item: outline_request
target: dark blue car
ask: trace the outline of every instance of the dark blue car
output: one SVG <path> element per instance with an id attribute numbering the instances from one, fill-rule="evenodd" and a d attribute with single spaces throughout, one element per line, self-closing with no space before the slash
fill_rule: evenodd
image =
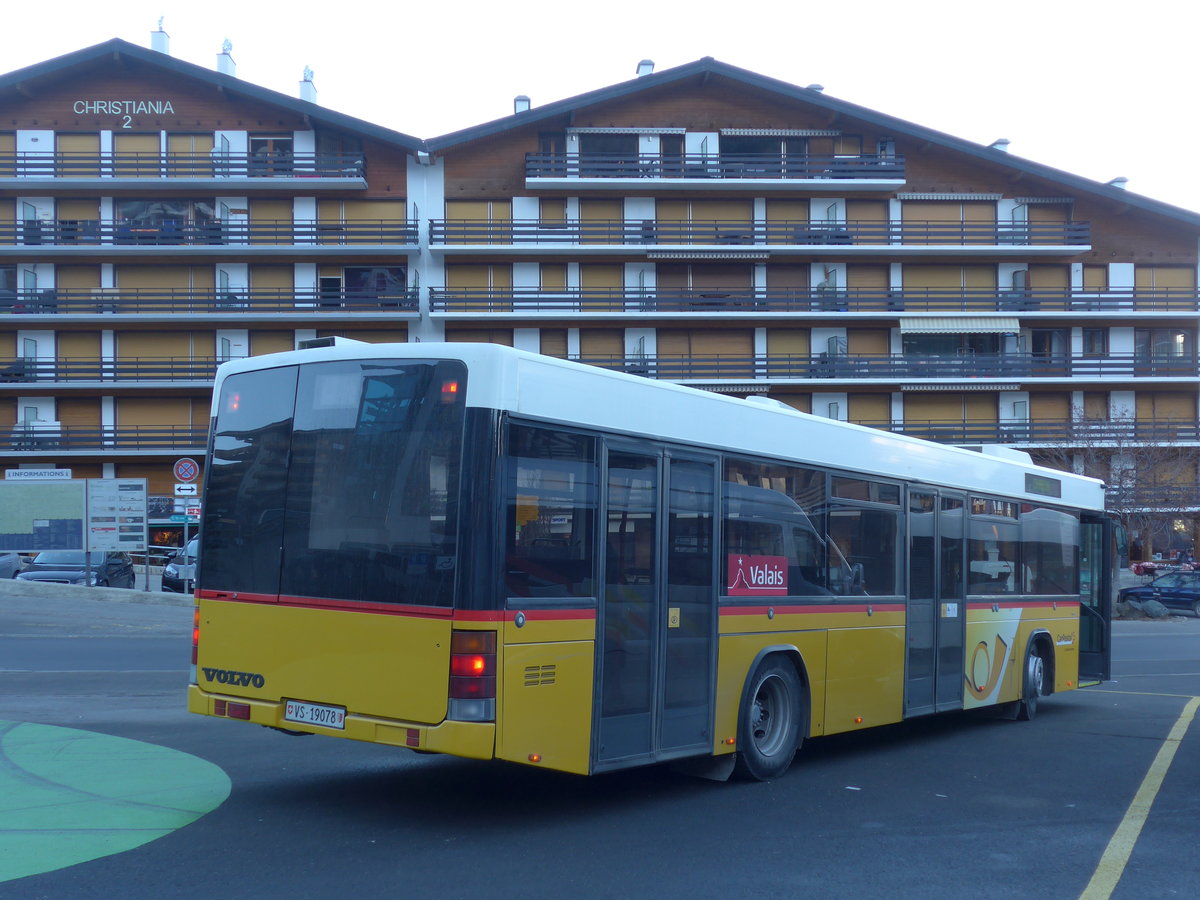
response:
<path id="1" fill-rule="evenodd" d="M 1121 601 L 1144 602 L 1148 600 L 1157 600 L 1169 609 L 1187 610 L 1200 618 L 1200 571 L 1188 571 L 1182 570 L 1163 575 L 1144 585 L 1123 589 L 1118 593 Z"/>

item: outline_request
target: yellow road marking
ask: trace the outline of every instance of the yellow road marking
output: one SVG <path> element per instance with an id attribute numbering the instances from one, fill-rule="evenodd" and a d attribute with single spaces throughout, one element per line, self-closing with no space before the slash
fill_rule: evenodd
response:
<path id="1" fill-rule="evenodd" d="M 1116 831 L 1110 841 L 1089 883 L 1081 895 L 1080 900 L 1107 900 L 1115 889 L 1122 875 L 1154 801 L 1186 731 L 1200 706 L 1200 697 L 1193 696 L 1186 705 L 1158 752 Z"/>

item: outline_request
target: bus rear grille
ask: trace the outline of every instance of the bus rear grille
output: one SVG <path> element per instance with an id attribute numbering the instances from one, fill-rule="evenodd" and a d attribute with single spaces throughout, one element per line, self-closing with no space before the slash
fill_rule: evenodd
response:
<path id="1" fill-rule="evenodd" d="M 555 684 L 556 667 L 553 663 L 548 665 L 534 665 L 525 667 L 524 674 L 524 685 L 528 687 L 534 686 Z"/>

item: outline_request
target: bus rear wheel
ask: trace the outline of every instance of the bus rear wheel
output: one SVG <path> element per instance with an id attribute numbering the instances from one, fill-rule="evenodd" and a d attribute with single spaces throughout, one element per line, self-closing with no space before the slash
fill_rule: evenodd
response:
<path id="1" fill-rule="evenodd" d="M 1044 694 L 1045 680 L 1045 663 L 1036 645 L 1031 645 L 1027 652 L 1024 669 L 1024 674 L 1021 699 L 1018 704 L 1017 720 L 1027 721 L 1035 718 L 1038 710 L 1039 698 Z"/>
<path id="2" fill-rule="evenodd" d="M 735 775 L 744 780 L 768 781 L 784 774 L 790 765 L 807 729 L 807 711 L 800 679 L 790 662 L 777 656 L 765 659 L 756 669 L 748 682 L 739 714 L 738 747 Z"/>

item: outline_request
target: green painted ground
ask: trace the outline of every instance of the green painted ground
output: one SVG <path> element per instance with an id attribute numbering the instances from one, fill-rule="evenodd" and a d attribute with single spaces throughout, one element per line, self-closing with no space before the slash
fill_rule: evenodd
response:
<path id="1" fill-rule="evenodd" d="M 230 780 L 219 767 L 183 752 L 123 738 L 60 727 L 0 720 L 0 882 L 53 870 L 135 848 L 190 823 L 220 805 L 230 793 Z"/>

